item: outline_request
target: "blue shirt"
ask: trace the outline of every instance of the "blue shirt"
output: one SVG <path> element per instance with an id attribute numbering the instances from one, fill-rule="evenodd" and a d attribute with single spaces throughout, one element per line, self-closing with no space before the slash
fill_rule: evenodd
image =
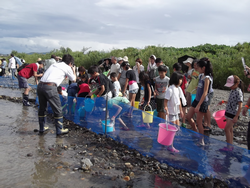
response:
<path id="1" fill-rule="evenodd" d="M 210 76 L 206 75 L 203 77 L 204 74 L 200 74 L 199 76 L 199 80 L 197 89 L 196 96 L 195 100 L 197 101 L 201 101 L 200 100 L 202 96 L 204 91 L 205 80 L 207 77 L 210 81 L 210 82 L 208 90 L 208 94 L 212 92 L 213 92 L 212 85 L 212 78 Z M 206 96 L 204 101 L 208 101 L 208 95 Z"/>
<path id="2" fill-rule="evenodd" d="M 76 95 L 78 92 L 78 87 L 77 83 L 74 83 L 70 84 L 67 90 L 68 94 L 68 96 L 76 97 Z"/>

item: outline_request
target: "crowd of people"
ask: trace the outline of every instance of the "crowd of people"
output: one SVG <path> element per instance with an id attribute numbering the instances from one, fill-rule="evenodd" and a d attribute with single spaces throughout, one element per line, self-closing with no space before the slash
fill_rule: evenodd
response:
<path id="1" fill-rule="evenodd" d="M 49 60 L 43 60 L 39 59 L 36 63 L 29 64 L 19 70 L 17 77 L 20 88 L 24 88 L 23 97 L 23 105 L 29 106 L 29 87 L 27 79 L 34 76 L 38 85 L 37 92 L 39 99 L 39 117 L 40 133 L 46 132 L 45 121 L 47 102 L 50 105 L 54 113 L 56 132 L 58 135 L 63 134 L 69 131 L 63 128 L 63 120 L 62 107 L 58 93 L 58 88 L 66 77 L 70 80 L 68 88 L 64 95 L 71 97 L 94 97 L 108 99 L 115 98 L 131 105 L 130 110 L 124 115 L 127 117 L 132 117 L 134 104 L 139 102 L 139 108 L 146 111 L 151 110 L 156 110 L 159 117 L 167 120 L 179 126 L 187 127 L 189 124 L 194 131 L 204 134 L 204 130 L 211 131 L 211 119 L 210 106 L 214 91 L 213 88 L 213 71 L 211 61 L 207 58 L 196 59 L 189 57 L 181 63 L 174 63 L 172 75 L 168 66 L 164 64 L 161 58 L 151 55 L 146 69 L 143 65 L 142 59 L 137 58 L 134 67 L 130 64 L 127 55 L 123 58 L 119 57 L 113 57 L 102 60 L 99 65 L 93 65 L 87 69 L 82 66 L 76 68 L 74 65 L 74 58 L 70 55 L 64 55 L 61 60 L 53 54 Z M 243 85 L 239 77 L 235 75 L 231 75 L 227 79 L 225 86 L 231 88 L 229 99 L 218 104 L 227 103 L 225 116 L 227 121 L 225 129 L 226 139 L 228 145 L 220 150 L 223 151 L 233 151 L 233 125 L 238 121 L 242 108 L 243 110 L 242 114 L 246 116 L 246 112 L 250 105 L 250 98 L 247 103 L 243 108 Z M 8 67 L 12 70 L 12 79 L 16 71 L 16 66 L 17 62 L 16 57 L 11 54 Z M 250 149 L 250 122 L 248 128 L 248 149 Z M 4 70 L 7 66 L 6 60 L 3 58 L 1 68 Z M 118 116 L 123 126 L 122 130 L 130 130 Z M 150 129 L 150 123 L 138 125 Z M 179 152 L 171 145 L 168 149 L 174 152 Z M 202 135 L 200 138 L 200 145 L 205 145 Z M 250 78 L 250 69 L 247 67 L 248 72 L 245 72 L 246 76 Z M 192 101 L 192 94 L 196 94 L 196 98 Z M 119 104 L 114 105 L 120 110 Z M 182 72 L 184 66 L 186 67 L 186 71 Z M 113 117 L 113 122 L 119 113 Z M 193 119 L 196 113 L 196 120 Z M 142 95 L 142 88 L 144 91 Z"/>

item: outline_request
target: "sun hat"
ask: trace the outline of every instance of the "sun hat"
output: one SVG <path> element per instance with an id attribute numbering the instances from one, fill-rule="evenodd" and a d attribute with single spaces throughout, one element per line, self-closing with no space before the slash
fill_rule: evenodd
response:
<path id="1" fill-rule="evenodd" d="M 183 61 L 184 64 L 188 63 L 192 64 L 193 60 L 193 58 L 187 58 L 187 60 Z"/>
<path id="2" fill-rule="evenodd" d="M 123 59 L 124 61 L 128 61 L 128 57 L 126 56 L 124 56 Z"/>
<path id="3" fill-rule="evenodd" d="M 43 59 L 39 58 L 38 57 L 37 61 L 41 61 Z"/>
<path id="4" fill-rule="evenodd" d="M 152 57 L 155 61 L 156 60 L 156 56 L 155 55 L 151 55 L 150 57 L 152 60 Z"/>
<path id="5" fill-rule="evenodd" d="M 123 60 L 123 58 L 119 57 L 117 59 L 118 62 Z"/>
<path id="6" fill-rule="evenodd" d="M 234 81 L 234 76 L 232 75 L 228 77 L 227 80 L 226 84 L 223 86 L 227 87 L 231 87 L 235 84 Z"/>

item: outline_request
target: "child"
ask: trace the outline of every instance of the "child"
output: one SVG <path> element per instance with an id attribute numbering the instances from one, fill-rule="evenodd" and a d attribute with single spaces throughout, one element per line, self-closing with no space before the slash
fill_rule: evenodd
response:
<path id="1" fill-rule="evenodd" d="M 110 80 L 104 75 L 100 73 L 99 74 L 99 70 L 97 66 L 92 66 L 88 69 L 88 73 L 92 76 L 91 77 L 89 81 L 89 83 L 93 88 L 93 89 L 97 88 L 94 92 L 90 92 L 89 95 L 92 96 L 94 94 L 98 96 L 96 97 L 105 96 L 107 95 L 109 99 L 112 98 L 112 92 L 111 92 L 114 88 L 114 87 Z"/>
<path id="2" fill-rule="evenodd" d="M 150 105 L 153 111 L 156 107 L 156 104 L 154 98 L 154 94 L 153 96 L 154 91 L 153 86 L 151 84 L 148 74 L 143 71 L 139 73 L 139 78 L 141 85 L 145 88 L 144 91 L 144 102 L 141 106 L 141 110 L 144 110 L 145 108 L 146 112 Z M 139 127 L 143 127 L 150 128 L 150 126 L 148 122 L 146 126 L 144 124 L 137 126 Z"/>
<path id="3" fill-rule="evenodd" d="M 113 71 L 110 75 L 110 77 L 113 83 L 114 89 L 114 97 L 118 97 L 120 90 L 121 92 L 121 87 L 119 82 L 117 78 L 117 74 L 114 72 Z"/>
<path id="4" fill-rule="evenodd" d="M 185 124 L 186 116 L 186 112 L 187 106 L 185 101 L 185 105 L 183 100 L 181 100 L 181 102 L 183 113 L 182 123 L 182 127 L 186 127 L 186 122 Z M 188 85 L 188 83 L 185 76 L 184 76 L 182 81 L 182 85 L 181 83 L 180 88 L 181 88 L 184 95 L 185 95 L 185 90 Z M 174 73 L 176 71 L 180 73 L 180 72 L 182 68 L 181 64 L 180 63 L 176 63 L 173 65 L 173 69 Z M 185 100 L 186 102 L 186 99 Z"/>
<path id="5" fill-rule="evenodd" d="M 238 76 L 234 75 L 232 75 L 228 77 L 225 86 L 230 88 L 231 89 L 228 101 L 223 101 L 219 102 L 220 106 L 222 103 L 227 103 L 226 109 L 225 116 L 227 120 L 226 126 L 224 130 L 226 135 L 227 146 L 219 150 L 221 151 L 232 151 L 233 149 L 233 145 L 232 147 L 233 141 L 233 125 L 238 121 L 240 113 L 242 108 L 243 96 L 241 88 L 243 87 L 242 83 Z"/>
<path id="6" fill-rule="evenodd" d="M 198 80 L 199 82 L 198 78 L 199 74 L 197 64 L 197 62 L 200 60 L 196 59 L 195 59 L 192 64 L 193 67 L 191 75 L 188 76 L 188 77 L 190 81 L 188 86 L 186 90 L 186 97 L 187 103 L 187 107 L 190 107 L 191 105 L 191 94 L 196 94 L 196 88 L 198 85 Z"/>
<path id="7" fill-rule="evenodd" d="M 78 92 L 78 97 L 83 97 L 85 98 L 88 94 L 89 96 L 90 90 L 88 83 L 87 85 L 88 81 L 88 75 L 86 74 L 82 74 L 80 77 L 81 81 L 78 82 L 79 91 Z"/>
<path id="8" fill-rule="evenodd" d="M 163 119 L 166 119 L 166 116 L 164 106 L 165 94 L 168 88 L 170 78 L 166 76 L 166 74 L 168 70 L 166 66 L 162 65 L 161 64 L 158 68 L 158 70 L 159 76 L 155 78 L 155 90 L 154 95 L 156 96 L 156 100 L 158 116 L 159 117 Z"/>
<path id="9" fill-rule="evenodd" d="M 183 113 L 181 103 L 180 97 L 182 91 L 179 86 L 181 85 L 182 81 L 184 76 L 181 74 L 177 72 L 174 72 L 171 76 L 170 81 L 170 85 L 166 92 L 165 97 L 164 105 L 165 109 L 170 121 L 175 124 L 179 126 L 179 118 L 178 114 L 180 111 L 180 116 L 183 117 Z M 168 150 L 174 152 L 180 152 L 174 148 L 172 144 L 171 146 L 168 147 Z"/>
<path id="10" fill-rule="evenodd" d="M 211 84 L 213 73 L 212 67 L 210 61 L 206 58 L 204 58 L 197 62 L 198 70 L 199 74 L 200 73 L 199 77 L 199 81 L 197 89 L 196 97 L 192 104 L 192 106 L 189 110 L 187 116 L 188 121 L 194 131 L 198 132 L 196 125 L 192 117 L 196 112 L 197 114 L 196 123 L 197 123 L 199 131 L 199 133 L 204 134 L 204 131 L 202 123 L 203 116 L 207 113 L 208 105 L 208 98 L 207 94 L 211 88 Z M 200 145 L 205 145 L 202 137 L 200 140 Z"/>
<path id="11" fill-rule="evenodd" d="M 137 93 L 139 89 L 138 85 L 136 81 L 136 76 L 134 72 L 130 67 L 130 64 L 128 62 L 124 61 L 121 66 L 123 67 L 123 69 L 127 71 L 126 74 L 126 81 L 123 92 L 122 92 L 124 97 L 126 90 L 126 89 L 129 84 L 129 100 L 131 104 L 131 107 L 134 107 L 135 105 L 135 98 Z M 132 118 L 132 114 L 133 108 L 130 108 L 129 112 L 125 115 Z"/>

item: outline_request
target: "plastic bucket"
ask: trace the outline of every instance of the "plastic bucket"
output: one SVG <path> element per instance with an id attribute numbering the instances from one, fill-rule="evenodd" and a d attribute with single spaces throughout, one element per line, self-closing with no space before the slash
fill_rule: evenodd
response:
<path id="1" fill-rule="evenodd" d="M 191 104 L 192 104 L 196 97 L 196 94 L 191 94 Z"/>
<path id="2" fill-rule="evenodd" d="M 91 112 L 93 110 L 94 104 L 94 100 L 93 100 L 89 98 L 85 98 L 85 102 L 84 100 L 85 104 L 85 109 L 87 112 Z"/>
<path id="3" fill-rule="evenodd" d="M 213 113 L 213 117 L 215 120 L 219 128 L 224 129 L 226 125 L 225 110 L 220 110 L 218 111 L 217 111 Z"/>
<path id="4" fill-rule="evenodd" d="M 111 126 L 110 124 L 110 120 L 107 120 L 107 132 L 113 132 L 113 125 L 114 127 L 113 123 Z M 105 132 L 105 120 L 103 120 L 101 124 L 102 124 L 103 132 Z"/>
<path id="5" fill-rule="evenodd" d="M 134 107 L 138 109 L 139 109 L 139 104 L 140 102 L 139 101 L 135 101 L 135 106 Z"/>
<path id="6" fill-rule="evenodd" d="M 153 119 L 154 111 L 152 111 L 152 107 L 149 105 L 148 105 L 151 109 L 151 111 L 145 111 L 145 109 L 147 105 L 144 107 L 144 111 L 142 111 L 143 122 L 146 123 L 152 123 L 153 121 Z"/>
<path id="7" fill-rule="evenodd" d="M 250 109 L 248 109 L 249 115 L 250 117 Z"/>
<path id="8" fill-rule="evenodd" d="M 172 125 L 168 124 L 168 125 L 165 123 L 160 123 L 159 125 L 158 138 L 157 140 L 159 144 L 165 145 L 167 146 L 172 145 L 175 135 L 178 130 L 178 128 Z"/>

